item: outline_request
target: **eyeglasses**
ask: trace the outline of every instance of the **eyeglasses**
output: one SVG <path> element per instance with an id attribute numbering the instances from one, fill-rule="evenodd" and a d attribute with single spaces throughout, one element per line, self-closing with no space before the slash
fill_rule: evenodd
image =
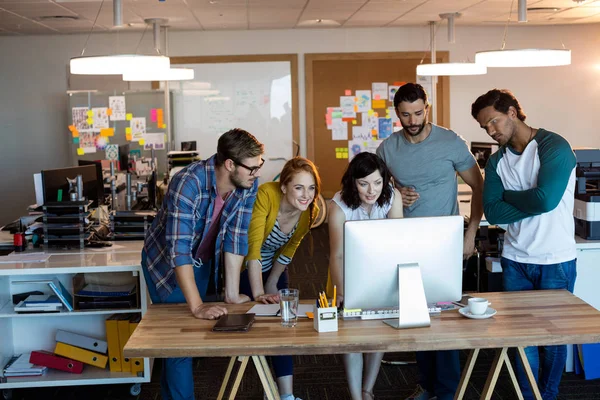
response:
<path id="1" fill-rule="evenodd" d="M 261 164 L 258 166 L 250 167 L 240 162 L 233 160 L 235 164 L 236 164 L 250 171 L 250 176 L 254 176 L 257 171 L 264 165 L 265 161 L 266 160 L 262 160 Z"/>

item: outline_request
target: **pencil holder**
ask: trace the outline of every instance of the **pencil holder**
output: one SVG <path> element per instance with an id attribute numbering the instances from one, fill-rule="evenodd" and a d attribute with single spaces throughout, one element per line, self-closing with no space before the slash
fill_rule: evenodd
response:
<path id="1" fill-rule="evenodd" d="M 332 307 L 320 308 L 315 305 L 314 308 L 314 314 L 313 325 L 315 330 L 319 332 L 333 332 L 338 331 L 338 322 L 337 307 Z"/>

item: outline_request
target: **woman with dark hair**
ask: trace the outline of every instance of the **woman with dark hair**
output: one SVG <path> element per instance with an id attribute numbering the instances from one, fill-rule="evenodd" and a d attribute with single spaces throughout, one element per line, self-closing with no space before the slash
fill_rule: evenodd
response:
<path id="1" fill-rule="evenodd" d="M 279 182 L 266 182 L 259 187 L 251 218 L 248 234 L 249 245 L 240 280 L 240 293 L 246 294 L 254 301 L 266 303 L 279 303 L 278 290 L 290 287 L 287 268 L 291 262 L 297 248 L 319 213 L 315 200 L 319 196 L 321 181 L 315 165 L 308 159 L 301 157 L 295 157 L 286 163 L 281 173 Z M 291 356 L 277 356 L 271 358 L 281 400 L 300 400 L 293 395 L 293 362 Z"/>
<path id="2" fill-rule="evenodd" d="M 332 295 L 334 285 L 336 285 L 338 306 L 342 304 L 344 291 L 343 282 L 343 226 L 345 221 L 373 219 L 398 218 L 403 218 L 401 193 L 392 187 L 391 176 L 385 164 L 377 155 L 365 152 L 357 155 L 351 161 L 342 178 L 342 190 L 335 194 L 329 206 L 328 220 L 330 241 L 330 277 L 327 285 L 328 295 Z M 374 397 L 372 392 L 384 353 L 356 353 L 342 355 L 351 396 L 353 400 L 372 400 Z"/>

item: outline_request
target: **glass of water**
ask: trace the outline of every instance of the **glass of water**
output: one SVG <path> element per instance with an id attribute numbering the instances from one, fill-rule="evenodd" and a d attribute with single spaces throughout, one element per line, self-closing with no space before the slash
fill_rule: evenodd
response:
<path id="1" fill-rule="evenodd" d="M 299 298 L 299 289 L 279 289 L 281 323 L 283 327 L 295 327 L 297 323 L 297 318 Z"/>

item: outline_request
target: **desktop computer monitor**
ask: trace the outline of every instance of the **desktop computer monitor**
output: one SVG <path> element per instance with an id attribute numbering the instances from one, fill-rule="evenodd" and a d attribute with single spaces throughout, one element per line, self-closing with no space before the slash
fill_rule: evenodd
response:
<path id="1" fill-rule="evenodd" d="M 88 199 L 93 201 L 91 207 L 97 207 L 99 203 L 99 199 L 103 198 L 103 184 L 102 180 L 98 180 L 98 167 L 93 165 L 87 165 L 83 166 L 46 170 L 41 171 L 44 200 L 44 204 L 49 205 L 57 205 L 59 196 L 58 195 L 60 189 L 62 192 L 62 202 L 69 200 L 69 185 L 66 178 L 74 178 L 78 175 L 82 175 L 83 181 L 83 195 Z"/>
<path id="2" fill-rule="evenodd" d="M 99 160 L 95 161 L 85 160 L 78 160 L 78 166 L 88 166 L 90 165 L 96 167 L 96 178 L 97 182 L 92 183 L 88 183 L 87 188 L 90 192 L 84 195 L 93 201 L 91 207 L 96 208 L 104 203 L 104 180 L 102 166 L 102 162 Z M 86 190 L 86 182 L 84 179 L 84 194 Z"/>
<path id="3" fill-rule="evenodd" d="M 444 301 L 457 301 L 461 299 L 462 291 L 462 275 L 464 220 L 459 216 L 347 221 L 344 226 L 344 309 L 378 309 L 399 308 L 399 264 L 419 264 L 426 300 L 428 304 Z"/>

